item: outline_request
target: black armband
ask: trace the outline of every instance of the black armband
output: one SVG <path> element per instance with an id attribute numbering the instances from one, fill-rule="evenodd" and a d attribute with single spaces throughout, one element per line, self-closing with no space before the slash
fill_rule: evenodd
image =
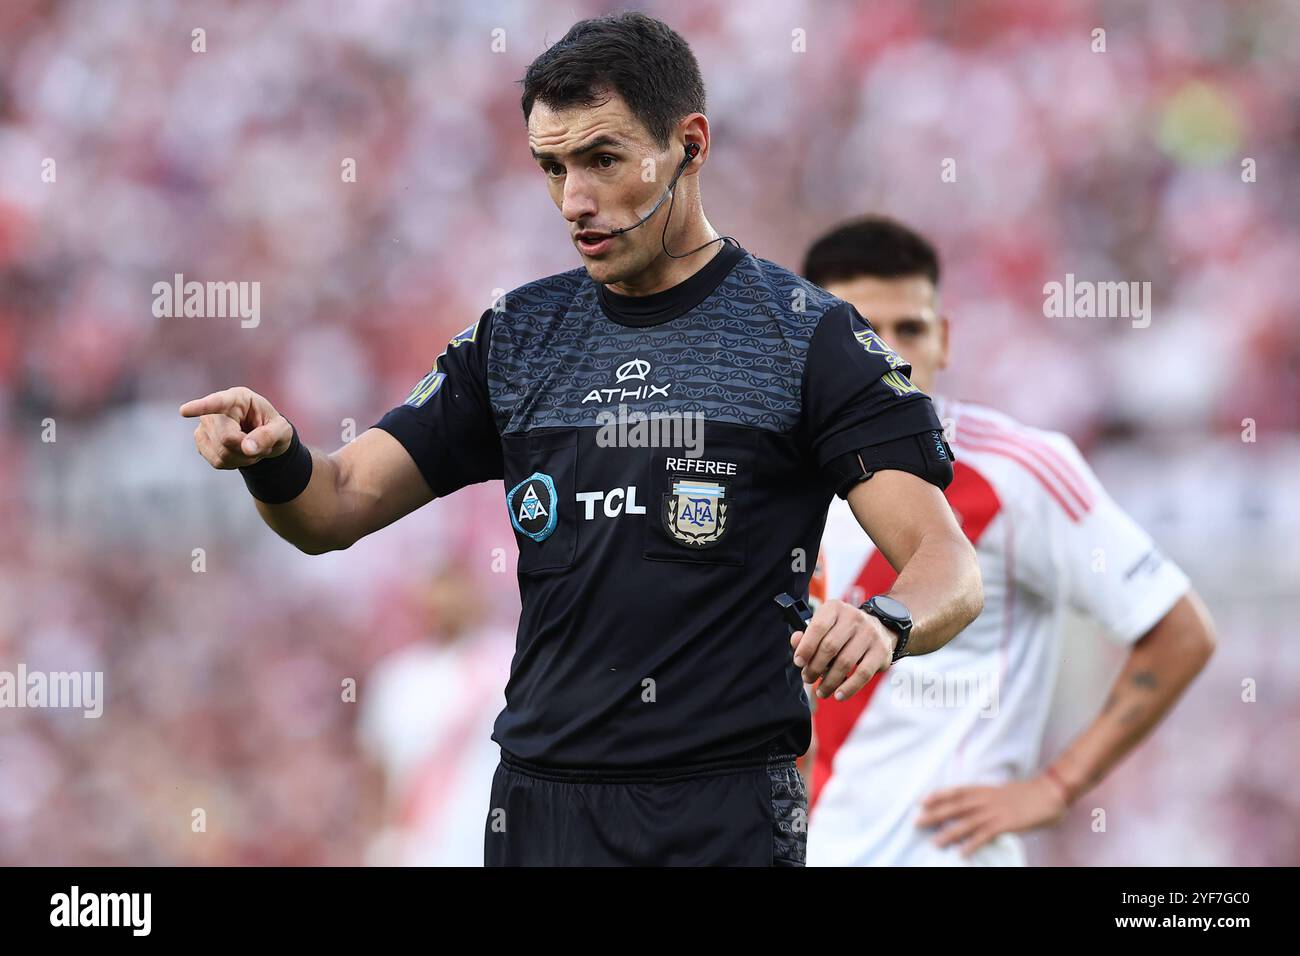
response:
<path id="1" fill-rule="evenodd" d="M 296 428 L 291 425 L 293 432 L 291 443 L 286 451 L 275 457 L 263 459 L 250 466 L 239 469 L 251 495 L 256 499 L 267 504 L 283 504 L 299 496 L 309 484 L 313 468 L 312 456 L 309 449 L 301 443 Z"/>
<path id="2" fill-rule="evenodd" d="M 932 430 L 861 448 L 835 457 L 826 464 L 825 470 L 839 497 L 846 498 L 850 490 L 858 483 L 870 479 L 877 471 L 900 470 L 913 474 L 937 486 L 942 490 L 947 488 L 953 477 L 953 453 L 940 430 Z"/>

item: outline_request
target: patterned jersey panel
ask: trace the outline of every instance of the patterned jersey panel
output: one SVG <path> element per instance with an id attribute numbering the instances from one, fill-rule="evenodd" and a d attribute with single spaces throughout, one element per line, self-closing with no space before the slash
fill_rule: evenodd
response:
<path id="1" fill-rule="evenodd" d="M 516 289 L 497 304 L 488 368 L 489 387 L 501 434 L 523 433 L 536 428 L 595 427 L 600 410 L 623 403 L 645 413 L 698 412 L 710 421 L 789 433 L 799 424 L 804 365 L 819 317 L 840 301 L 788 271 L 751 256 L 743 258 L 710 295 L 688 315 L 650 328 L 627 327 L 610 320 L 601 310 L 595 287 L 579 269 Z"/>

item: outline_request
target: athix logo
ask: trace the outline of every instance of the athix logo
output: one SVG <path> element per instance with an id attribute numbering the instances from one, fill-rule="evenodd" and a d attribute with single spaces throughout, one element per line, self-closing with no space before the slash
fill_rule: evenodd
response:
<path id="1" fill-rule="evenodd" d="M 610 403 L 616 401 L 621 403 L 630 400 L 648 400 L 658 397 L 667 398 L 672 383 L 656 384 L 648 382 L 648 377 L 652 368 L 651 363 L 641 358 L 635 358 L 620 365 L 615 371 L 616 388 L 592 389 L 582 398 L 582 404 L 593 402 Z M 644 384 L 633 387 L 625 387 L 624 383 L 638 381 Z"/>
<path id="2" fill-rule="evenodd" d="M 632 378 L 644 381 L 652 368 L 648 361 L 641 359 L 634 359 L 623 364 L 616 371 L 616 381 L 620 383 Z"/>
<path id="3" fill-rule="evenodd" d="M 56 927 L 131 927 L 134 936 L 149 936 L 151 929 L 151 893 L 81 893 L 77 885 L 73 885 L 69 893 L 56 893 L 51 898 L 50 925 Z"/>

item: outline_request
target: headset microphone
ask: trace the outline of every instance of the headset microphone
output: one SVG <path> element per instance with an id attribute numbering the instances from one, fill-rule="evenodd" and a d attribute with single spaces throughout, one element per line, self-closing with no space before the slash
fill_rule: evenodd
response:
<path id="1" fill-rule="evenodd" d="M 685 148 L 686 156 L 679 165 L 665 192 L 646 215 L 640 218 L 637 222 L 630 226 L 612 230 L 608 235 L 617 236 L 626 233 L 640 226 L 653 217 L 658 210 L 673 192 L 676 184 L 685 169 L 698 153 L 700 148 L 697 143 L 689 143 Z"/>
<path id="2" fill-rule="evenodd" d="M 685 169 L 701 150 L 697 143 L 688 143 L 685 148 L 686 156 L 679 165 L 665 192 L 648 213 L 631 226 L 615 229 L 608 234 L 612 237 L 622 235 L 642 225 L 657 213 L 664 201 L 672 197 L 665 220 L 661 241 L 665 254 L 674 259 L 685 258 L 705 248 L 715 242 L 729 240 L 739 248 L 739 244 L 733 237 L 721 236 L 706 242 L 692 250 L 679 255 L 669 251 L 666 244 L 666 236 L 669 222 L 675 203 L 675 185 Z"/>

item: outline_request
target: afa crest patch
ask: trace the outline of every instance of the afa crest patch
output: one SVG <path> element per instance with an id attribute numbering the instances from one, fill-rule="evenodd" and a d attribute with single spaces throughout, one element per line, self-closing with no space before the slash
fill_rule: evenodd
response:
<path id="1" fill-rule="evenodd" d="M 727 496 L 727 484 L 684 478 L 674 481 L 671 493 L 664 495 L 662 514 L 665 529 L 674 540 L 693 548 L 707 548 L 716 545 L 726 534 L 730 521 L 729 511 L 731 503 Z"/>
<path id="2" fill-rule="evenodd" d="M 547 474 L 536 472 L 518 484 L 506 494 L 507 505 L 513 527 L 520 533 L 538 542 L 544 541 L 556 530 L 558 498 L 553 479 Z"/>

